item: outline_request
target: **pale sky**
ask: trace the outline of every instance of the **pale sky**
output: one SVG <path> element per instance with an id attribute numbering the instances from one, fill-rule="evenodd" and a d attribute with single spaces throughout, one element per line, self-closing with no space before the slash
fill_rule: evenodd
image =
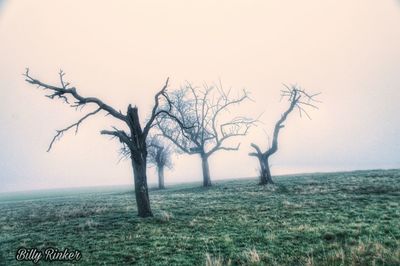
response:
<path id="1" fill-rule="evenodd" d="M 280 149 L 272 160 L 272 174 L 400 167 L 400 117 L 398 113 L 400 92 L 400 6 L 397 0 L 372 0 L 234 1 L 160 1 L 70 1 L 36 0 L 0 1 L 0 191 L 25 190 L 45 188 L 126 184 L 134 186 L 129 160 L 118 164 L 118 143 L 100 135 L 99 131 L 115 125 L 113 119 L 100 116 L 92 118 L 82 125 L 78 135 L 68 134 L 47 154 L 46 149 L 56 130 L 65 127 L 83 115 L 58 101 L 53 101 L 45 97 L 43 92 L 27 84 L 21 74 L 29 66 L 33 75 L 47 82 L 57 82 L 60 67 L 67 73 L 66 79 L 76 86 L 82 95 L 99 97 L 117 109 L 125 110 L 129 103 L 138 105 L 143 121 L 150 112 L 154 95 L 169 76 L 171 80 L 170 90 L 178 87 L 187 80 L 197 84 L 217 82 L 220 78 L 224 85 L 239 90 L 247 88 L 257 102 L 245 105 L 238 110 L 247 115 L 256 115 L 264 112 L 262 123 L 245 138 L 238 139 L 242 144 L 239 152 L 218 152 L 209 160 L 212 180 L 256 176 L 257 161 L 247 155 L 250 150 L 249 143 L 254 142 L 265 148 L 267 144 L 266 130 L 271 136 L 273 125 L 287 106 L 285 102 L 279 102 L 282 83 L 299 85 L 312 92 L 322 92 L 320 110 L 310 112 L 312 120 L 301 118 L 296 113 L 290 117 L 280 137 Z M 175 161 L 175 170 L 166 172 L 166 184 L 184 181 L 201 181 L 201 162 L 197 156 L 180 155 Z M 156 179 L 151 169 L 148 182 L 154 183 Z"/>

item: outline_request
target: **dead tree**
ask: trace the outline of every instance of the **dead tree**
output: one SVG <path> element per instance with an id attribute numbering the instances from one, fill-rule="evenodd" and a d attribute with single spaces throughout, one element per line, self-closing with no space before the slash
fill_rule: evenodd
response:
<path id="1" fill-rule="evenodd" d="M 257 158 L 259 162 L 260 166 L 260 184 L 263 185 L 269 184 L 273 184 L 270 168 L 269 161 L 270 156 L 277 152 L 278 148 L 278 137 L 281 129 L 285 126 L 284 124 L 288 116 L 292 112 L 297 109 L 301 117 L 304 113 L 309 119 L 310 117 L 305 108 L 309 107 L 317 109 L 319 108 L 314 104 L 319 101 L 314 98 L 321 93 L 311 94 L 307 93 L 306 91 L 298 87 L 294 86 L 289 87 L 285 85 L 285 89 L 281 91 L 281 99 L 285 98 L 289 101 L 289 106 L 287 110 L 283 113 L 280 119 L 276 122 L 273 133 L 272 144 L 265 152 L 262 152 L 258 145 L 252 143 L 251 146 L 256 151 L 248 154 Z"/>
<path id="2" fill-rule="evenodd" d="M 225 92 L 221 85 L 210 86 L 204 85 L 202 89 L 194 87 L 188 83 L 180 89 L 171 94 L 171 101 L 174 108 L 173 115 L 183 123 L 184 127 L 177 125 L 174 120 L 167 117 L 158 119 L 158 127 L 164 137 L 168 139 L 177 146 L 180 152 L 192 155 L 196 154 L 200 156 L 202 163 L 203 185 L 205 187 L 211 186 L 211 180 L 208 160 L 211 155 L 220 150 L 231 151 L 235 151 L 239 149 L 240 144 L 233 146 L 228 146 L 227 142 L 235 137 L 246 135 L 250 127 L 255 123 L 255 119 L 239 116 L 229 119 L 226 118 L 232 106 L 236 106 L 244 101 L 249 99 L 248 94 L 245 90 L 237 97 L 231 97 L 231 90 Z"/>
<path id="3" fill-rule="evenodd" d="M 152 216 L 148 191 L 146 168 L 147 158 L 147 148 L 146 139 L 157 117 L 163 114 L 163 116 L 174 120 L 177 125 L 183 125 L 180 121 L 170 113 L 172 108 L 166 91 L 168 86 L 168 78 L 160 91 L 154 96 L 154 105 L 150 117 L 142 129 L 138 113 L 138 107 L 129 105 L 125 114 L 115 109 L 98 98 L 92 97 L 85 97 L 78 93 L 76 88 L 70 86 L 70 83 L 64 81 L 64 71 L 59 71 L 60 85 L 51 85 L 43 82 L 31 76 L 28 68 L 24 74 L 26 82 L 37 86 L 50 94 L 47 97 L 51 99 L 61 99 L 67 104 L 76 109 L 85 107 L 87 105 L 92 105 L 97 108 L 93 111 L 88 113 L 81 118 L 76 122 L 65 128 L 57 131 L 49 146 L 48 151 L 50 151 L 54 143 L 62 137 L 64 133 L 71 129 L 75 128 L 75 133 L 77 133 L 80 125 L 88 118 L 97 114 L 103 112 L 121 122 L 126 126 L 127 130 L 119 129 L 115 127 L 111 130 L 102 130 L 101 134 L 110 136 L 120 141 L 124 148 L 129 150 L 133 169 L 135 189 L 135 193 L 139 217 L 147 217 Z M 166 108 L 160 108 L 161 104 Z M 164 103 L 159 103 L 162 99 Z"/>
<path id="4" fill-rule="evenodd" d="M 148 163 L 153 166 L 157 169 L 158 177 L 158 189 L 165 189 L 164 176 L 164 169 L 167 168 L 171 169 L 173 165 L 171 157 L 173 150 L 170 144 L 167 144 L 160 139 L 162 138 L 155 136 L 150 136 L 148 139 Z"/>

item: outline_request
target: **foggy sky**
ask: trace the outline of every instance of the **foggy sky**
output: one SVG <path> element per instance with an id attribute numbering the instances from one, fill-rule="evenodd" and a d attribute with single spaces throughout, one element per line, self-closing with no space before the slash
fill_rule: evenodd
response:
<path id="1" fill-rule="evenodd" d="M 118 163 L 118 143 L 100 135 L 99 131 L 116 125 L 112 118 L 100 116 L 89 119 L 81 127 L 77 137 L 71 131 L 46 154 L 46 150 L 56 130 L 67 126 L 83 115 L 59 101 L 47 99 L 41 90 L 27 84 L 21 75 L 26 67 L 30 67 L 32 75 L 49 82 L 58 82 L 58 71 L 61 67 L 67 74 L 66 78 L 85 96 L 96 96 L 118 109 L 125 111 L 129 103 L 137 105 L 143 122 L 151 110 L 154 95 L 169 76 L 171 81 L 170 90 L 178 87 L 187 80 L 196 84 L 217 82 L 220 78 L 225 86 L 239 90 L 247 88 L 257 102 L 243 105 L 240 110 L 243 114 L 255 116 L 263 112 L 262 124 L 252 129 L 248 137 L 239 139 L 242 148 L 237 152 L 219 152 L 210 158 L 210 170 L 213 179 L 257 176 L 257 160 L 246 155 L 251 151 L 249 145 L 252 141 L 266 148 L 267 134 L 272 135 L 273 125 L 285 108 L 285 102 L 279 102 L 282 83 L 299 85 L 312 92 L 322 92 L 320 110 L 310 112 L 312 121 L 292 114 L 280 136 L 280 150 L 272 157 L 272 174 L 400 167 L 400 119 L 398 111 L 400 92 L 400 4 L 394 0 L 321 1 L 317 0 L 291 1 L 119 1 L 26 1 L 0 1 L 0 191 L 22 190 L 44 188 L 102 185 L 134 184 L 129 161 Z M 166 171 L 166 183 L 201 180 L 201 163 L 197 156 L 180 155 L 175 161 L 174 171 Z M 150 171 L 150 183 L 156 182 L 154 171 Z M 86 113 L 94 107 L 86 107 Z"/>

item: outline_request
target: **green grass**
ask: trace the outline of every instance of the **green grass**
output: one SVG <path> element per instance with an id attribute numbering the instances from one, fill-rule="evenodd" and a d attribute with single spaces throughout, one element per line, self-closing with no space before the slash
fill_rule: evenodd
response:
<path id="1" fill-rule="evenodd" d="M 83 257 L 79 264 L 86 265 L 115 265 L 136 263 L 140 265 L 337 265 L 400 265 L 400 170 L 378 170 L 342 173 L 314 174 L 280 177 L 276 178 L 277 186 L 259 187 L 256 180 L 221 181 L 209 189 L 185 186 L 175 186 L 164 191 L 154 190 L 150 191 L 154 218 L 142 219 L 137 218 L 133 192 L 125 190 L 84 192 L 56 197 L 37 197 L 33 200 L 15 197 L 3 198 L 0 204 L 0 261 L 7 265 L 19 264 L 14 259 L 16 249 L 21 246 L 42 248 L 50 246 L 82 250 Z"/>

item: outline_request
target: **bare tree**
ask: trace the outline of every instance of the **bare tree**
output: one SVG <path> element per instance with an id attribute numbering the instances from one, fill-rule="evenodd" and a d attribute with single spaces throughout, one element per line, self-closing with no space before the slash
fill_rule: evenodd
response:
<path id="1" fill-rule="evenodd" d="M 167 168 L 171 169 L 173 165 L 171 157 L 173 150 L 170 144 L 165 143 L 159 136 L 150 136 L 148 139 L 148 163 L 153 166 L 156 167 L 158 175 L 158 189 L 165 189 L 164 176 L 164 169 Z"/>
<path id="2" fill-rule="evenodd" d="M 232 146 L 226 145 L 228 141 L 235 137 L 246 135 L 249 129 L 255 122 L 255 120 L 247 117 L 239 116 L 229 119 L 225 118 L 229 114 L 230 108 L 243 102 L 249 99 L 248 94 L 245 90 L 237 97 L 231 97 L 231 91 L 224 91 L 221 84 L 213 86 L 204 85 L 203 88 L 197 88 L 188 83 L 180 89 L 171 94 L 171 102 L 174 107 L 173 115 L 183 123 L 184 127 L 176 125 L 175 121 L 168 117 L 158 118 L 158 126 L 163 136 L 175 144 L 181 152 L 189 154 L 198 154 L 202 159 L 203 187 L 211 186 L 211 180 L 208 159 L 211 155 L 220 150 L 231 151 L 238 150 L 240 145 Z"/>
<path id="3" fill-rule="evenodd" d="M 304 113 L 309 119 L 310 117 L 305 108 L 310 107 L 315 109 L 319 108 L 314 104 L 319 101 L 314 98 L 321 93 L 309 94 L 304 90 L 298 87 L 294 86 L 289 87 L 285 85 L 285 89 L 281 91 L 281 99 L 285 98 L 289 101 L 289 106 L 287 110 L 283 113 L 280 119 L 276 122 L 273 133 L 272 145 L 263 153 L 257 144 L 252 143 L 251 145 L 255 150 L 255 152 L 248 154 L 251 156 L 255 156 L 259 160 L 260 168 L 260 185 L 273 184 L 270 168 L 269 161 L 270 156 L 277 152 L 278 148 L 278 138 L 280 130 L 285 126 L 284 124 L 288 116 L 292 112 L 297 109 L 301 117 Z"/>
<path id="4" fill-rule="evenodd" d="M 75 128 L 77 134 L 80 124 L 88 118 L 98 113 L 103 112 L 121 122 L 127 127 L 127 131 L 115 127 L 111 130 L 102 130 L 101 134 L 110 136 L 120 141 L 125 149 L 129 150 L 133 169 L 135 188 L 135 193 L 139 217 L 147 217 L 152 216 L 148 191 L 146 168 L 147 158 L 147 148 L 146 139 L 150 130 L 154 125 L 155 120 L 159 115 L 163 114 L 163 116 L 175 120 L 176 125 L 183 125 L 180 121 L 170 113 L 172 106 L 170 103 L 168 95 L 166 92 L 169 79 L 167 79 L 163 87 L 154 97 L 154 105 L 149 119 L 142 129 L 138 113 L 138 107 L 129 105 L 125 114 L 115 109 L 98 98 L 92 97 L 85 97 L 78 93 L 76 88 L 70 86 L 70 83 L 64 81 L 64 71 L 59 71 L 60 85 L 50 85 L 32 77 L 27 69 L 24 75 L 27 82 L 36 86 L 49 93 L 47 97 L 51 99 L 61 99 L 67 104 L 77 109 L 91 104 L 97 108 L 93 111 L 88 113 L 81 118 L 76 122 L 65 128 L 57 131 L 49 146 L 48 151 L 50 151 L 54 143 L 62 137 L 64 133 L 71 129 Z M 161 108 L 160 100 L 167 102 L 162 105 L 166 108 Z"/>

